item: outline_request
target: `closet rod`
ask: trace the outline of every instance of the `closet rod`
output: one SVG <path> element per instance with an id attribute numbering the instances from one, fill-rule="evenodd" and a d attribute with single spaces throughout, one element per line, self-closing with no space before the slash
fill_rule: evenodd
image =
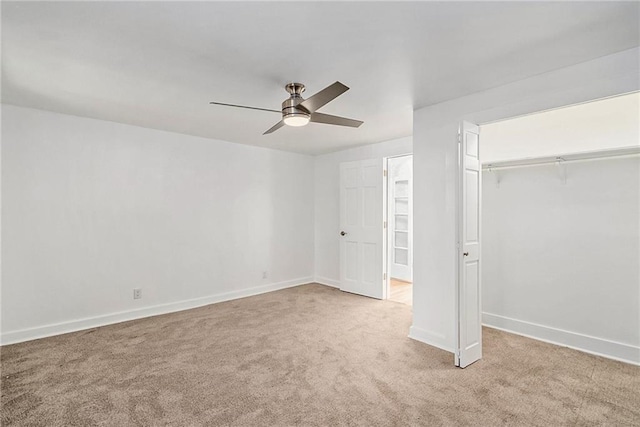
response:
<path id="1" fill-rule="evenodd" d="M 587 152 L 575 153 L 552 156 L 525 158 L 505 161 L 489 162 L 482 165 L 483 170 L 493 170 L 526 166 L 530 166 L 562 163 L 575 161 L 601 159 L 613 157 L 632 156 L 640 154 L 640 146 L 636 147 L 632 147 L 615 149 L 600 150 Z"/>

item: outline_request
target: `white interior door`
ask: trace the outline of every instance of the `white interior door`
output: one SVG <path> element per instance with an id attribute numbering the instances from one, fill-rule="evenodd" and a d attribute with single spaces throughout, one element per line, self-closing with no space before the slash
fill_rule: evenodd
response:
<path id="1" fill-rule="evenodd" d="M 340 278 L 341 290 L 380 299 L 384 297 L 383 265 L 383 173 L 382 158 L 362 161 L 340 163 Z"/>
<path id="2" fill-rule="evenodd" d="M 458 231 L 458 339 L 459 348 L 456 357 L 456 364 L 463 368 L 478 360 L 482 357 L 481 291 L 480 225 L 481 201 L 481 167 L 479 159 L 479 127 L 464 121 L 461 126 L 459 138 L 459 157 L 460 161 L 459 176 Z"/>

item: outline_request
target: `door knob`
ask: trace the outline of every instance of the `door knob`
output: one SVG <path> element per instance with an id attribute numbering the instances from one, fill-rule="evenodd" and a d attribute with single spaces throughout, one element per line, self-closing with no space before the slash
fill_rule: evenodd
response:
<path id="1" fill-rule="evenodd" d="M 340 234 L 341 236 L 345 236 L 347 233 L 345 231 L 341 231 Z"/>
<path id="2" fill-rule="evenodd" d="M 465 252 L 464 251 L 463 256 L 468 256 L 469 254 L 469 252 Z"/>

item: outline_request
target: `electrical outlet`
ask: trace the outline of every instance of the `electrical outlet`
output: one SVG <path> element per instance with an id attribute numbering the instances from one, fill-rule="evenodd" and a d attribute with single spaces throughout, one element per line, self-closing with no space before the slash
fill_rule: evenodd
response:
<path id="1" fill-rule="evenodd" d="M 265 271 L 264 270 L 262 278 L 265 279 L 269 278 L 268 277 L 268 273 L 269 272 Z"/>
<path id="2" fill-rule="evenodd" d="M 138 288 L 134 289 L 133 290 L 133 298 L 136 299 L 141 299 L 142 297 L 142 289 Z"/>

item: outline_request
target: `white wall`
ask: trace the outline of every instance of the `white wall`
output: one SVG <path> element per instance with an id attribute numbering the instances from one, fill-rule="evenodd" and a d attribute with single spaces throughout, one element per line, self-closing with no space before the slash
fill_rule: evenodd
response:
<path id="1" fill-rule="evenodd" d="M 544 74 L 465 97 L 414 110 L 414 279 L 413 324 L 410 331 L 410 337 L 453 352 L 457 341 L 456 318 L 456 215 L 457 129 L 462 120 L 480 124 L 639 90 L 640 50 L 636 48 Z"/>
<path id="2" fill-rule="evenodd" d="M 484 323 L 494 326 L 625 360 L 640 360 L 640 156 L 568 163 L 567 167 L 567 182 L 563 184 L 554 165 L 523 167 L 500 171 L 500 186 L 496 187 L 495 172 L 483 172 L 483 299 Z"/>
<path id="3" fill-rule="evenodd" d="M 339 164 L 343 162 L 371 159 L 412 153 L 413 146 L 411 137 L 407 137 L 332 153 L 315 157 L 315 281 L 332 286 L 339 286 L 339 235 L 340 229 L 339 192 Z"/>
<path id="4" fill-rule="evenodd" d="M 193 306 L 311 281 L 314 261 L 313 157 L 247 146 L 108 122 L 2 105 L 2 339 L 5 343 Z M 143 299 L 132 300 L 132 288 L 142 288 Z M 263 271 L 268 271 L 268 279 L 263 279 Z"/>
<path id="5" fill-rule="evenodd" d="M 456 199 L 457 141 L 458 120 L 453 120 L 445 125 L 433 126 L 424 120 L 425 111 L 415 111 L 414 116 L 414 159 L 413 212 L 414 216 L 413 239 L 414 258 L 413 279 L 413 322 L 410 332 L 411 337 L 437 347 L 453 352 L 457 341 L 455 327 L 456 245 Z"/>
<path id="6" fill-rule="evenodd" d="M 533 157 L 552 156 L 571 153 L 639 146 L 638 122 L 640 115 L 640 93 L 629 94 L 516 118 L 485 125 L 481 129 L 482 144 L 481 161 L 485 163 Z"/>

